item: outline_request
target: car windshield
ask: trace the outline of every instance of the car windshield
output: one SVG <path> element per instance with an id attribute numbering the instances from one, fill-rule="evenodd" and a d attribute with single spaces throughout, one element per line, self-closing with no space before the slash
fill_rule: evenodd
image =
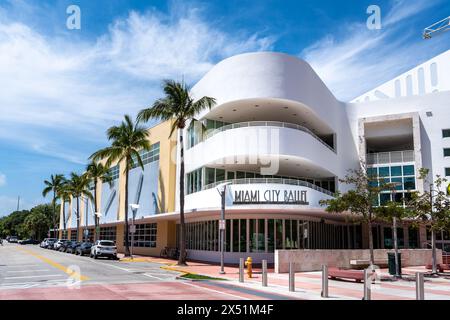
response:
<path id="1" fill-rule="evenodd" d="M 101 241 L 100 240 L 99 245 L 104 246 L 114 246 L 114 242 L 110 241 Z"/>

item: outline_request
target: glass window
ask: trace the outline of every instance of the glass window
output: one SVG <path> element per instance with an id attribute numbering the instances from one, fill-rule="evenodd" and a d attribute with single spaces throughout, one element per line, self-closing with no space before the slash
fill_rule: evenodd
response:
<path id="1" fill-rule="evenodd" d="M 382 167 L 378 168 L 379 172 L 379 176 L 381 177 L 385 177 L 389 176 L 389 167 Z"/>
<path id="2" fill-rule="evenodd" d="M 391 183 L 394 183 L 395 185 L 395 190 L 401 190 L 403 189 L 402 178 L 391 178 Z"/>
<path id="3" fill-rule="evenodd" d="M 281 219 L 277 219 L 276 222 L 276 249 L 283 249 L 283 220 Z"/>
<path id="4" fill-rule="evenodd" d="M 235 252 L 239 252 L 239 247 L 240 249 L 239 242 L 239 221 L 238 219 L 234 219 L 233 222 L 233 251 Z"/>
<path id="5" fill-rule="evenodd" d="M 216 169 L 216 178 L 215 182 L 224 181 L 225 179 L 225 170 L 223 169 Z"/>
<path id="6" fill-rule="evenodd" d="M 443 149 L 444 157 L 450 157 L 450 148 L 445 148 Z"/>
<path id="7" fill-rule="evenodd" d="M 391 176 L 402 176 L 402 167 L 400 166 L 394 166 L 390 168 L 391 172 Z"/>
<path id="8" fill-rule="evenodd" d="M 373 168 L 374 167 L 370 168 L 367 168 L 367 175 L 370 177 L 376 177 L 377 175 L 377 168 Z"/>
<path id="9" fill-rule="evenodd" d="M 403 166 L 403 175 L 406 176 L 411 175 L 415 175 L 414 169 L 414 165 L 405 165 L 407 166 Z"/>
<path id="10" fill-rule="evenodd" d="M 251 219 L 249 220 L 250 226 L 249 225 L 250 245 L 250 252 L 256 252 L 257 250 L 257 230 L 256 232 L 257 224 L 256 226 L 257 220 L 255 219 Z"/>
<path id="11" fill-rule="evenodd" d="M 236 178 L 239 179 L 244 179 L 245 177 L 245 172 L 237 171 L 236 174 Z"/>
<path id="12" fill-rule="evenodd" d="M 417 228 L 413 227 L 410 226 L 408 229 L 408 233 L 409 237 L 408 238 L 409 244 L 409 248 L 418 248 L 419 246 L 419 240 L 418 242 L 419 236 L 419 231 Z"/>
<path id="13" fill-rule="evenodd" d="M 450 129 L 443 129 L 442 132 L 442 137 L 445 138 L 446 138 L 450 137 Z"/>
<path id="14" fill-rule="evenodd" d="M 450 176 L 450 168 L 445 168 L 445 176 Z"/>
<path id="15" fill-rule="evenodd" d="M 380 196 L 380 204 L 381 206 L 386 204 L 387 202 L 391 200 L 391 194 L 389 193 L 381 193 Z"/>
<path id="16" fill-rule="evenodd" d="M 415 178 L 413 177 L 405 177 L 404 180 L 404 190 L 414 190 L 415 188 Z"/>
<path id="17" fill-rule="evenodd" d="M 257 237 L 258 245 L 258 251 L 260 252 L 264 252 L 265 250 L 265 220 L 263 219 L 258 219 L 258 239 Z"/>
<path id="18" fill-rule="evenodd" d="M 205 168 L 205 185 L 207 185 L 215 182 L 215 169 L 213 168 Z"/>
<path id="19" fill-rule="evenodd" d="M 394 196 L 394 201 L 401 204 L 403 203 L 403 193 L 395 193 Z"/>
<path id="20" fill-rule="evenodd" d="M 255 174 L 251 172 L 246 172 L 245 174 L 245 178 L 254 178 L 255 176 Z"/>
<path id="21" fill-rule="evenodd" d="M 232 172 L 228 171 L 227 174 L 227 178 L 228 180 L 235 179 L 235 172 Z"/>
<path id="22" fill-rule="evenodd" d="M 240 224 L 240 252 L 246 252 L 247 250 L 247 236 L 246 229 L 247 220 L 245 219 L 241 219 L 239 220 Z"/>
<path id="23" fill-rule="evenodd" d="M 157 223 L 151 223 L 149 224 L 136 224 L 136 231 L 134 236 L 129 232 L 129 243 L 131 244 L 132 240 L 134 240 L 133 245 L 135 247 L 149 247 L 156 248 L 157 230 Z M 126 236 L 124 231 L 124 246 L 125 244 L 125 240 Z"/>
<path id="24" fill-rule="evenodd" d="M 292 237 L 292 249 L 298 249 L 298 222 L 297 220 L 293 220 L 291 221 L 292 225 L 292 229 L 291 227 L 292 233 L 291 231 Z"/>
<path id="25" fill-rule="evenodd" d="M 291 220 L 287 219 L 285 221 L 285 249 L 290 249 L 292 248 L 291 241 L 292 243 L 291 232 Z"/>
<path id="26" fill-rule="evenodd" d="M 272 219 L 268 219 L 268 251 L 270 252 L 274 252 L 274 220 Z"/>

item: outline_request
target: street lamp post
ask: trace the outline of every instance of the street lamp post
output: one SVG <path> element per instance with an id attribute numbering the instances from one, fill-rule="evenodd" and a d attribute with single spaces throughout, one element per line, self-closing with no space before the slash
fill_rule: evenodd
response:
<path id="1" fill-rule="evenodd" d="M 139 208 L 139 204 L 130 204 L 130 205 L 132 212 L 133 217 L 132 218 L 131 230 L 132 238 L 131 245 L 131 249 L 130 256 L 131 254 L 131 259 L 133 259 L 133 251 L 134 243 L 135 225 L 135 219 L 137 212 L 137 211 Z"/>
<path id="2" fill-rule="evenodd" d="M 224 267 L 224 247 L 225 225 L 226 227 L 225 220 L 225 204 L 226 186 L 231 183 L 230 182 L 226 182 L 217 186 L 217 190 L 219 193 L 221 197 L 221 215 L 219 223 L 220 237 L 220 257 L 221 263 L 220 274 L 225 274 Z"/>

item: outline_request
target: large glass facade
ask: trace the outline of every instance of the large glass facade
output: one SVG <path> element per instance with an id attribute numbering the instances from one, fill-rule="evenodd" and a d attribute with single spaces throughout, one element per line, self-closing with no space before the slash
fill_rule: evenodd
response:
<path id="1" fill-rule="evenodd" d="M 112 226 L 114 227 L 100 227 L 99 240 L 105 240 L 116 241 L 116 230 L 117 230 L 116 226 Z"/>
<path id="2" fill-rule="evenodd" d="M 133 234 L 129 233 L 129 240 L 130 246 L 132 243 L 134 247 L 147 247 L 154 248 L 156 247 L 157 233 L 157 223 L 151 223 L 147 224 L 136 224 L 136 232 Z M 124 240 L 126 237 L 124 231 Z M 124 244 L 125 246 L 125 239 Z"/>
<path id="3" fill-rule="evenodd" d="M 367 169 L 367 174 L 370 176 L 379 178 L 380 183 L 395 183 L 395 192 L 387 191 L 381 193 L 375 205 L 383 205 L 390 201 L 402 202 L 406 199 L 410 198 L 410 193 L 416 189 L 415 166 L 407 164 L 409 165 L 397 165 L 387 166 L 371 167 Z M 377 184 L 377 182 L 373 182 L 371 183 Z"/>
<path id="4" fill-rule="evenodd" d="M 276 249 L 354 249 L 362 247 L 362 233 L 360 224 L 348 225 L 329 224 L 324 222 L 308 221 L 293 219 L 226 219 L 225 244 L 224 248 L 226 252 L 272 252 Z M 191 250 L 220 251 L 219 242 L 220 237 L 217 220 L 187 223 L 186 226 L 187 234 L 186 241 L 187 249 Z"/>

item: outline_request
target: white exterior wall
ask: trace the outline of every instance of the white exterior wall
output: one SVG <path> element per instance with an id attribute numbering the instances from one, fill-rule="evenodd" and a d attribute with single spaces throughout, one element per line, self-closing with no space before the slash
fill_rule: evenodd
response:
<path id="1" fill-rule="evenodd" d="M 424 167 L 431 167 L 433 175 L 439 174 L 444 175 L 444 167 L 450 167 L 450 159 L 444 159 L 442 149 L 450 146 L 450 138 L 442 139 L 442 129 L 450 127 L 450 50 L 425 63 L 398 77 L 400 80 L 409 74 L 417 73 L 420 67 L 424 69 L 424 93 L 418 95 L 418 77 L 413 78 L 413 95 L 406 97 L 379 99 L 375 101 L 347 103 L 338 101 L 306 62 L 284 54 L 274 53 L 252 53 L 235 56 L 222 61 L 214 67 L 193 87 L 192 91 L 195 97 L 210 96 L 216 98 L 218 104 L 212 109 L 227 112 L 236 103 L 249 99 L 280 99 L 300 105 L 321 121 L 321 125 L 327 127 L 336 134 L 336 153 L 332 152 L 307 133 L 291 129 L 279 128 L 279 149 L 276 153 L 266 144 L 259 145 L 252 149 L 242 138 L 269 129 L 253 128 L 232 129 L 216 135 L 190 149 L 185 151 L 186 173 L 216 161 L 243 154 L 250 157 L 256 151 L 260 154 L 277 155 L 287 155 L 309 161 L 342 179 L 347 170 L 357 168 L 360 155 L 358 150 L 359 142 L 358 123 L 360 118 L 418 112 L 420 118 L 421 128 L 421 153 Z M 217 211 L 220 205 L 216 189 L 187 196 L 186 210 L 210 207 L 214 201 Z M 382 91 L 389 97 L 395 97 L 395 82 L 396 78 L 353 101 L 363 101 L 367 95 L 371 101 L 376 98 L 375 90 Z M 437 83 L 431 81 L 429 69 L 434 62 L 437 66 Z M 197 118 L 207 118 L 209 111 L 203 111 Z M 345 191 L 350 186 L 338 185 L 341 191 Z M 433 117 L 426 116 L 426 111 L 432 111 Z M 176 210 L 179 210 L 178 189 Z M 185 143 L 188 137 L 185 129 Z"/>

